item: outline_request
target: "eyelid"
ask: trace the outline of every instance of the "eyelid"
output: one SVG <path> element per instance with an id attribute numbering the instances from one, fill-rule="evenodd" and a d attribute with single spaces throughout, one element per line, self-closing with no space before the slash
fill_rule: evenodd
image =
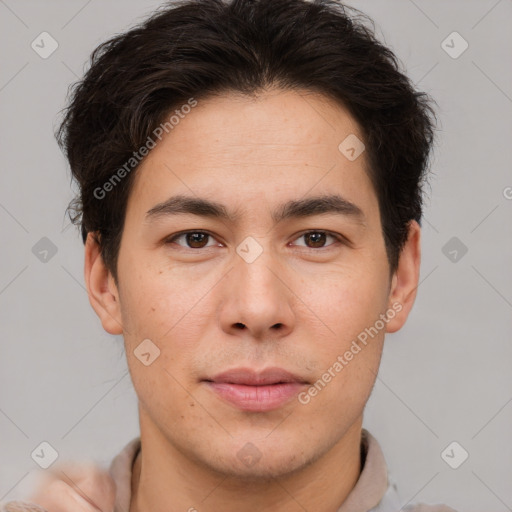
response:
<path id="1" fill-rule="evenodd" d="M 328 236 L 331 236 L 337 240 L 340 244 L 350 245 L 350 241 L 344 236 L 339 233 L 334 232 L 324 229 L 307 229 L 294 236 L 293 240 L 296 240 L 309 233 L 322 233 Z M 315 251 L 326 250 L 335 245 L 334 243 L 328 245 L 324 247 L 316 248 L 310 248 L 306 246 L 299 246 L 306 249 L 315 250 Z"/>
<path id="2" fill-rule="evenodd" d="M 292 241 L 296 240 L 309 233 L 323 233 L 336 239 L 340 244 L 351 245 L 351 243 L 344 235 L 323 229 L 307 229 L 295 235 Z M 218 241 L 216 236 L 206 230 L 198 229 L 194 229 L 175 233 L 164 239 L 164 244 L 170 244 L 180 237 L 192 233 L 200 233 L 205 234 Z M 308 247 L 304 245 L 303 248 L 315 251 L 326 250 L 336 244 L 332 243 L 324 247 L 314 248 Z M 191 250 L 195 252 L 213 247 L 214 246 L 208 246 L 198 249 L 188 247 L 177 244 L 180 247 Z"/>
<path id="3" fill-rule="evenodd" d="M 194 229 L 190 230 L 187 230 L 180 232 L 175 233 L 165 238 L 163 242 L 165 245 L 169 244 L 174 243 L 174 241 L 182 236 L 193 233 L 195 234 L 198 233 L 204 234 L 216 240 L 218 238 L 211 233 L 205 230 L 199 229 Z M 177 244 L 176 245 L 185 249 L 190 249 L 194 251 L 198 251 L 201 249 L 195 249 Z M 206 248 L 210 248 L 213 246 L 208 246 Z"/>

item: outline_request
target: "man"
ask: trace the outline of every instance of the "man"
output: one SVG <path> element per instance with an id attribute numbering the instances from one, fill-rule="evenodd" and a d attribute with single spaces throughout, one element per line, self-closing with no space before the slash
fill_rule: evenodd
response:
<path id="1" fill-rule="evenodd" d="M 133 439 L 105 473 L 92 468 L 67 474 L 67 482 L 52 473 L 32 501 L 49 510 L 113 510 L 117 512 L 238 511 L 392 512 L 402 507 L 376 439 L 362 427 L 364 408 L 376 380 L 385 334 L 400 330 L 413 306 L 419 279 L 422 188 L 434 135 L 434 113 L 427 95 L 415 91 L 398 67 L 394 54 L 375 39 L 372 31 L 337 2 L 294 0 L 189 0 L 171 4 L 141 25 L 104 43 L 93 54 L 90 70 L 76 88 L 59 135 L 81 193 L 71 206 L 72 220 L 81 227 L 85 248 L 85 280 L 91 304 L 109 334 L 123 334 L 129 370 L 139 401 L 140 438 Z M 444 506 L 408 505 L 404 510 L 440 512 L 454 510 Z"/>

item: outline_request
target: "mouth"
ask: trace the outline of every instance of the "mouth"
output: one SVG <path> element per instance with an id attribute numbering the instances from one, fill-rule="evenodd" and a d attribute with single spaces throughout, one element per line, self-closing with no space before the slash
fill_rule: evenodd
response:
<path id="1" fill-rule="evenodd" d="M 261 412 L 279 409 L 287 403 L 310 383 L 299 376 L 280 368 L 269 368 L 259 372 L 248 368 L 237 368 L 217 375 L 203 381 L 214 394 L 223 400 L 243 411 Z"/>

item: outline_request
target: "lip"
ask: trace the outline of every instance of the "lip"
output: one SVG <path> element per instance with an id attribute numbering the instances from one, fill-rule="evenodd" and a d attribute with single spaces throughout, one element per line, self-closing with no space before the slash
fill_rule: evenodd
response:
<path id="1" fill-rule="evenodd" d="M 204 380 L 205 384 L 219 397 L 244 411 L 261 412 L 278 409 L 284 405 L 304 387 L 309 383 L 302 378 L 281 368 L 273 367 L 258 372 L 249 368 L 237 368 L 219 374 L 209 379 Z"/>

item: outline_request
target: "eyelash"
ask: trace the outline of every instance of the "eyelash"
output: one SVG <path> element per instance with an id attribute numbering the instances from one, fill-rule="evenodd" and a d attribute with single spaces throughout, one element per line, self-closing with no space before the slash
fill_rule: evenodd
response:
<path id="1" fill-rule="evenodd" d="M 313 233 L 318 234 L 325 234 L 332 237 L 338 241 L 339 243 L 347 245 L 348 243 L 347 239 L 341 235 L 329 231 L 323 230 L 308 230 L 298 235 L 295 240 L 309 234 Z M 210 236 L 211 238 L 215 238 L 212 234 L 206 231 L 200 230 L 189 230 L 191 231 L 186 231 L 175 234 L 165 240 L 165 244 L 169 245 L 173 243 L 178 239 L 188 234 L 204 234 Z M 334 243 L 324 247 L 314 248 L 304 246 L 300 246 L 306 249 L 309 249 L 317 251 L 322 250 L 328 250 L 332 246 L 336 244 Z M 210 247 L 195 248 L 183 246 L 176 244 L 180 247 L 194 251 L 198 251 L 210 248 Z"/>

